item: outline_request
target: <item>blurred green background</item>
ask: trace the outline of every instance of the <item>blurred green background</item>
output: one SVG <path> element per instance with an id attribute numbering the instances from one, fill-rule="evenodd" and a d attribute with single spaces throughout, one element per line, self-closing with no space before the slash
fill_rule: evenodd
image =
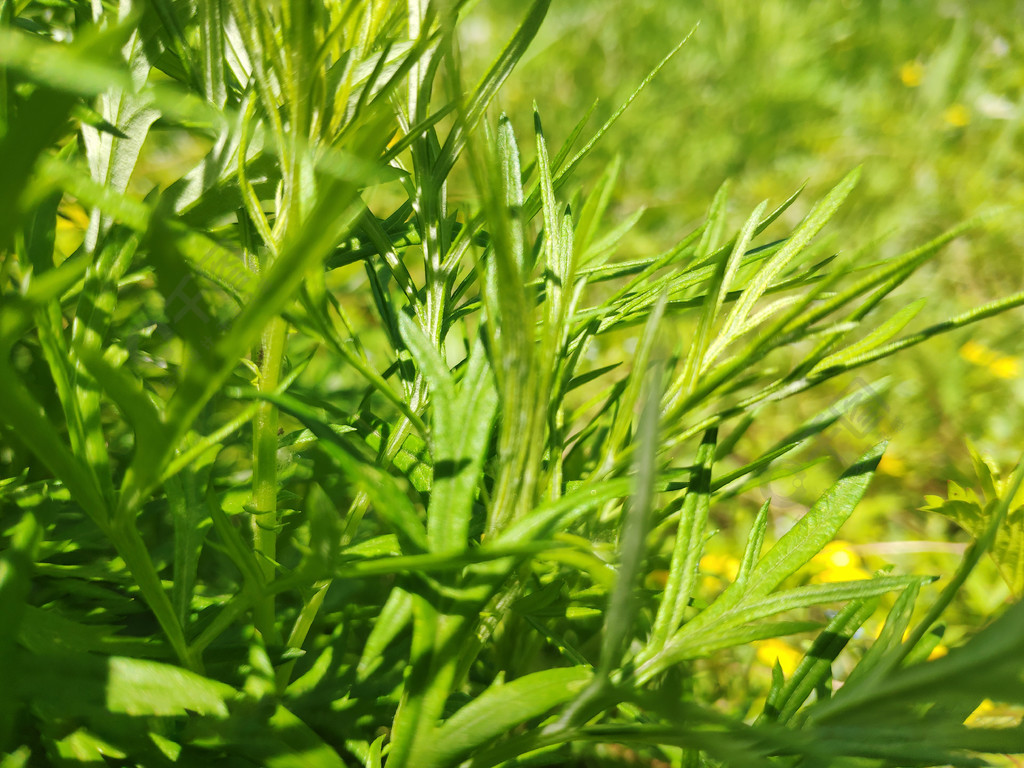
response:
<path id="1" fill-rule="evenodd" d="M 590 130 L 606 120 L 668 51 L 693 30 L 688 42 L 614 127 L 577 175 L 584 186 L 618 155 L 623 163 L 614 215 L 620 221 L 642 206 L 647 211 L 624 245 L 623 258 L 664 251 L 698 224 L 723 180 L 731 179 L 730 225 L 735 230 L 762 198 L 778 204 L 806 182 L 802 199 L 787 214 L 791 226 L 853 166 L 864 165 L 863 181 L 827 232 L 823 248 L 869 262 L 902 252 L 983 211 L 1006 207 L 998 218 L 954 243 L 878 310 L 880 317 L 921 296 L 928 300 L 911 331 L 1024 287 L 1024 24 L 1024 2 L 1005 0 L 958 2 L 855 0 L 809 3 L 793 0 L 676 2 L 657 0 L 556 0 L 534 47 L 497 100 L 523 138 L 531 135 L 532 104 L 537 103 L 549 142 L 558 147 L 595 99 L 599 100 Z M 750 438 L 751 448 L 768 446 L 859 385 L 889 382 L 873 409 L 840 422 L 791 463 L 824 460 L 787 478 L 765 483 L 732 504 L 722 504 L 712 552 L 727 560 L 739 551 L 754 504 L 770 494 L 780 529 L 801 512 L 845 465 L 880 438 L 892 441 L 877 480 L 843 535 L 857 566 L 950 574 L 968 537 L 939 514 L 919 511 L 926 494 L 945 495 L 949 479 L 976 487 L 967 440 L 1007 471 L 1021 456 L 1024 391 L 1024 316 L 1020 311 L 941 338 L 763 413 Z M 519 21 L 521 4 L 503 1 L 478 3 L 461 33 L 467 71 L 480 74 Z M 968 584 L 945 639 L 951 643 L 1004 604 L 1010 594 L 988 561 Z"/>

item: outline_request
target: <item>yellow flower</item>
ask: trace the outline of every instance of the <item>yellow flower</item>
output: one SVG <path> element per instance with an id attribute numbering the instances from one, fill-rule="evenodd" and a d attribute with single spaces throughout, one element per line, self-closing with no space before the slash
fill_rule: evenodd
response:
<path id="1" fill-rule="evenodd" d="M 987 367 L 994 376 L 1001 378 L 1008 379 L 1017 377 L 1021 371 L 1021 363 L 1019 358 L 1000 355 L 995 351 L 973 340 L 965 343 L 960 349 L 960 357 L 973 364 Z"/>
<path id="2" fill-rule="evenodd" d="M 904 461 L 896 456 L 888 453 L 882 455 L 877 468 L 879 472 L 894 477 L 899 477 L 903 476 L 908 472 Z"/>
<path id="3" fill-rule="evenodd" d="M 918 87 L 921 83 L 924 71 L 924 67 L 920 62 L 913 60 L 904 63 L 900 69 L 900 78 L 904 85 L 911 88 Z"/>
<path id="4" fill-rule="evenodd" d="M 88 228 L 90 221 L 88 214 L 80 203 L 62 201 L 59 207 L 59 215 L 57 221 L 57 229 L 84 230 Z"/>
<path id="5" fill-rule="evenodd" d="M 1017 377 L 1020 372 L 1020 361 L 1016 358 L 1007 356 L 998 358 L 989 364 L 989 370 L 996 376 L 1000 378 L 1008 379 Z"/>
<path id="6" fill-rule="evenodd" d="M 837 568 L 858 567 L 862 560 L 853 550 L 848 542 L 837 540 L 829 543 L 811 560 L 813 564 L 826 568 Z"/>
<path id="7" fill-rule="evenodd" d="M 996 353 L 984 345 L 974 341 L 970 340 L 963 345 L 959 351 L 960 356 L 966 361 L 976 365 L 990 365 L 997 357 Z"/>
<path id="8" fill-rule="evenodd" d="M 70 255 L 80 246 L 84 238 L 85 233 L 89 226 L 89 215 L 80 203 L 63 200 L 58 208 L 59 214 L 56 221 L 55 246 L 61 254 Z"/>
<path id="9" fill-rule="evenodd" d="M 848 543 L 843 541 L 833 541 L 826 545 L 811 561 L 813 566 L 819 569 L 811 581 L 818 583 L 830 583 L 866 579 L 870 578 L 870 574 L 861 567 L 861 559 Z"/>
<path id="10" fill-rule="evenodd" d="M 971 120 L 971 116 L 967 107 L 960 103 L 956 103 L 951 105 L 944 111 L 943 116 L 944 120 L 949 124 L 955 127 L 963 127 L 969 124 Z"/>
<path id="11" fill-rule="evenodd" d="M 965 720 L 964 724 L 970 727 L 999 728 L 1010 728 L 1019 726 L 1023 718 L 1021 708 L 998 703 L 986 698 L 979 705 Z"/>
<path id="12" fill-rule="evenodd" d="M 991 715 L 997 708 L 994 702 L 989 699 L 985 699 L 979 705 L 965 720 L 965 725 L 971 726 L 975 726 L 986 717 Z"/>
<path id="13" fill-rule="evenodd" d="M 647 574 L 645 580 L 645 587 L 648 589 L 662 589 L 666 586 L 669 574 L 669 571 L 665 569 L 656 569 Z"/>
<path id="14" fill-rule="evenodd" d="M 756 656 L 758 661 L 772 668 L 777 661 L 787 677 L 795 671 L 803 656 L 801 652 L 781 640 L 773 638 L 756 643 Z"/>
<path id="15" fill-rule="evenodd" d="M 703 575 L 701 582 L 702 589 L 706 592 L 718 592 L 726 585 L 733 582 L 738 574 L 740 562 L 735 558 L 724 554 L 707 554 L 701 558 L 699 567 Z"/>
<path id="16" fill-rule="evenodd" d="M 734 580 L 738 574 L 740 564 L 739 560 L 729 555 L 723 554 L 707 554 L 702 557 L 700 561 L 700 569 L 707 573 L 722 577 L 730 582 Z"/>

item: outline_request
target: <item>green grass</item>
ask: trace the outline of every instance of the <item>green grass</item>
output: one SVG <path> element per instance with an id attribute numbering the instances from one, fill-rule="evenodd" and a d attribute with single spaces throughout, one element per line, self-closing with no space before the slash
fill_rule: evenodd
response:
<path id="1" fill-rule="evenodd" d="M 1024 752 L 1019 730 L 963 725 L 985 700 L 1024 705 L 1019 663 L 1024 616 L 1016 605 L 945 657 L 926 662 L 942 635 L 942 617 L 986 551 L 1011 568 L 1019 554 L 1007 540 L 1024 468 L 1003 480 L 977 465 L 986 493 L 969 515 L 974 542 L 918 608 L 932 576 L 886 568 L 853 580 L 808 580 L 807 570 L 855 511 L 886 449 L 883 439 L 859 452 L 790 527 L 776 527 L 770 501 L 745 520 L 746 492 L 800 474 L 824 431 L 878 408 L 887 383 L 868 379 L 803 420 L 770 415 L 777 404 L 802 403 L 856 370 L 1024 304 L 1022 292 L 922 321 L 920 304 L 886 301 L 957 238 L 990 225 L 982 215 L 888 258 L 821 238 L 862 175 L 854 168 L 809 204 L 798 194 L 746 205 L 740 179 L 707 195 L 707 214 L 665 248 L 628 254 L 633 220 L 611 206 L 622 165 L 593 154 L 623 113 L 613 110 L 595 128 L 582 113 L 558 141 L 541 125 L 551 106 L 499 116 L 493 102 L 541 29 L 550 3 L 534 2 L 484 65 L 458 43 L 467 4 L 261 3 L 236 0 L 103 9 L 69 2 L 0 4 L 0 403 L 0 503 L 5 547 L 0 555 L 0 765 L 130 765 L 415 766 L 607 765 L 625 754 L 675 765 L 979 765 L 978 753 Z M 722 705 L 713 666 L 791 635 L 814 638 L 796 666 L 737 681 Z M 738 543 L 735 572 L 715 586 L 701 560 L 721 519 Z M 636 93 L 681 64 L 678 39 Z M 860 640 L 870 622 L 879 622 L 874 643 Z M 595 181 L 579 187 L 572 179 L 585 168 Z M 748 212 L 734 225 L 731 200 Z"/>

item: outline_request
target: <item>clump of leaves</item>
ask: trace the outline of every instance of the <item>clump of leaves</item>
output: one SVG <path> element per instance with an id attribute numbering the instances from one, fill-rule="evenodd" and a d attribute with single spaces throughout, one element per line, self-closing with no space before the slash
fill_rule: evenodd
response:
<path id="1" fill-rule="evenodd" d="M 0 3 L 0 249 L 0 408 L 4 548 L 0 570 L 0 743 L 5 765 L 128 762 L 139 765 L 474 766 L 562 764 L 595 756 L 593 744 L 624 743 L 680 765 L 977 765 L 971 751 L 1024 751 L 1020 733 L 961 725 L 983 698 L 1021 702 L 1019 608 L 943 659 L 922 665 L 938 617 L 998 529 L 994 522 L 920 621 L 910 621 L 925 576 L 881 574 L 866 580 L 793 587 L 790 578 L 831 540 L 866 491 L 885 444 L 872 447 L 766 552 L 770 505 L 756 515 L 735 581 L 717 596 L 703 592 L 698 569 L 712 508 L 871 394 L 850 396 L 739 467 L 729 458 L 764 405 L 921 342 L 1024 303 L 1021 293 L 907 335 L 912 310 L 873 321 L 883 300 L 973 221 L 897 258 L 871 264 L 815 251 L 814 239 L 852 190 L 860 172 L 851 172 L 783 238 L 763 235 L 797 199 L 757 207 L 737 233 L 727 231 L 728 188 L 716 195 L 705 222 L 665 253 L 622 261 L 616 249 L 635 220 L 605 221 L 619 166 L 608 166 L 592 191 L 570 193 L 569 178 L 618 115 L 582 142 L 588 117 L 553 151 L 535 113 L 527 163 L 511 117 L 491 118 L 488 107 L 539 28 L 549 4 L 539 0 L 475 87 L 464 86 L 456 35 L 465 3 L 262 3 L 246 0 L 84 6 L 59 2 Z M 819 637 L 788 681 L 779 669 L 762 715 L 753 725 L 714 709 L 693 662 L 757 640 L 814 630 Z M 898 594 L 881 635 L 836 693 L 830 664 L 887 593 Z M 169 139 L 202 154 L 181 176 L 140 196 L 140 159 Z M 68 254 L 59 248 L 61 223 L 86 211 L 89 226 Z M 635 336 L 630 364 L 600 364 L 623 333 Z M 813 606 L 840 607 L 825 627 L 806 620 Z M 999 523 L 1020 483 L 1019 469 L 992 519 Z M 667 571 L 664 589 L 645 589 L 650 571 Z"/>
<path id="2" fill-rule="evenodd" d="M 931 495 L 925 497 L 926 504 L 922 510 L 938 512 L 949 517 L 976 540 L 983 539 L 999 513 L 1006 516 L 996 527 L 995 536 L 987 551 L 1014 596 L 1019 599 L 1024 593 L 1024 531 L 1021 526 L 1024 515 L 1024 494 L 1014 485 L 1012 477 L 1003 476 L 993 462 L 969 444 L 968 448 L 978 483 L 978 489 L 965 487 L 953 481 L 948 482 L 947 498 Z"/>

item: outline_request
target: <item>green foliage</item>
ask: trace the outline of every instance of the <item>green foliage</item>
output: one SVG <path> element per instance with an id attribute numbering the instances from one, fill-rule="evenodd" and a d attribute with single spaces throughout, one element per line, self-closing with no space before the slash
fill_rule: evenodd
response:
<path id="1" fill-rule="evenodd" d="M 704 222 L 666 252 L 624 260 L 617 250 L 634 219 L 608 221 L 617 164 L 587 193 L 570 182 L 624 110 L 618 110 L 586 140 L 584 118 L 555 152 L 534 109 L 532 162 L 522 154 L 513 115 L 494 118 L 492 102 L 540 30 L 550 3 L 536 0 L 475 87 L 465 87 L 458 34 L 470 3 L 260 3 L 254 0 L 96 4 L 0 3 L 0 438 L 0 513 L 5 546 L 0 555 L 0 744 L 4 765 L 84 765 L 455 766 L 594 764 L 601 744 L 627 744 L 674 765 L 977 765 L 975 753 L 1024 751 L 1020 729 L 969 728 L 962 723 L 985 698 L 1020 704 L 1021 611 L 1016 607 L 946 658 L 923 664 L 941 614 L 986 550 L 1006 566 L 1020 548 L 1005 539 L 1024 467 L 1004 487 L 986 474 L 988 508 L 958 517 L 978 538 L 949 584 L 915 623 L 914 605 L 929 577 L 881 572 L 869 578 L 806 584 L 801 570 L 831 542 L 868 490 L 886 443 L 868 449 L 786 532 L 774 533 L 770 502 L 755 516 L 737 574 L 721 592 L 706 584 L 700 561 L 715 521 L 743 492 L 873 393 L 857 392 L 751 457 L 745 439 L 760 410 L 879 359 L 1023 304 L 1019 293 L 908 332 L 921 303 L 881 317 L 882 300 L 979 218 L 895 259 L 822 254 L 815 240 L 856 186 L 861 171 L 851 171 L 789 232 L 771 230 L 798 202 L 759 203 L 735 234 L 727 227 L 728 185 L 719 188 Z M 717 709 L 697 668 L 706 660 L 769 639 L 813 631 L 818 637 L 788 680 L 781 665 L 757 720 Z M 839 688 L 832 666 L 861 627 L 878 609 L 889 608 L 882 633 Z M 145 170 L 165 144 L 183 159 L 169 179 L 153 180 Z M 76 214 L 88 220 L 70 253 L 60 249 L 57 230 Z M 628 335 L 635 346 L 629 364 L 605 364 Z M 626 101 L 631 103 L 678 46 Z"/>
<path id="2" fill-rule="evenodd" d="M 954 481 L 949 481 L 947 497 L 927 496 L 924 511 L 936 511 L 949 517 L 976 539 L 982 538 L 993 523 L 999 509 L 1005 505 L 1005 521 L 998 525 L 994 539 L 988 551 L 1015 597 L 1020 598 L 1024 592 L 1024 499 L 1019 488 L 1014 488 L 1013 478 L 1000 478 L 998 470 L 972 447 L 970 451 L 981 492 L 962 487 Z"/>

